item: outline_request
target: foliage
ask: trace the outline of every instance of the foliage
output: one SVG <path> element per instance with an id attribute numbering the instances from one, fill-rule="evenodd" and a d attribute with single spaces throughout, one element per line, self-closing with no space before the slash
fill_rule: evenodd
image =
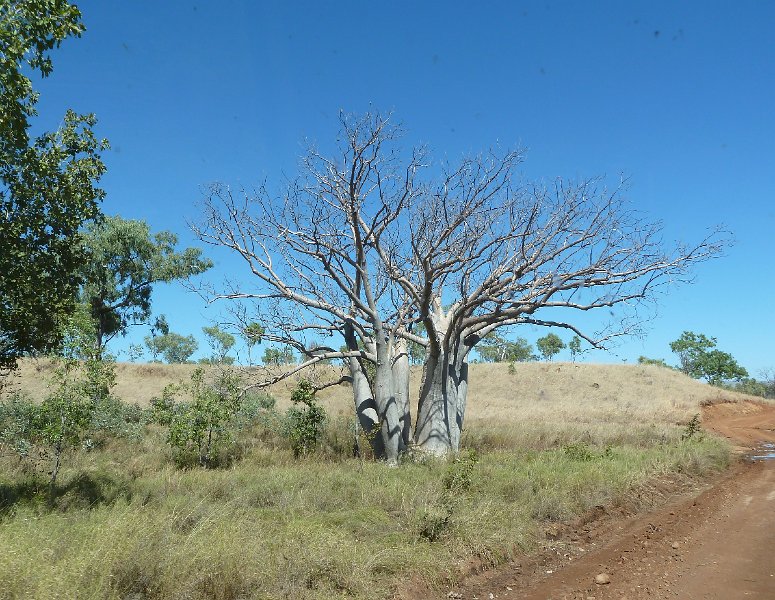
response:
<path id="1" fill-rule="evenodd" d="M 218 325 L 202 327 L 202 329 L 213 352 L 212 356 L 200 362 L 212 364 L 233 364 L 234 358 L 227 355 L 234 346 L 236 342 L 235 337 L 231 334 L 222 330 Z"/>
<path id="2" fill-rule="evenodd" d="M 20 458 L 27 458 L 32 450 L 40 415 L 40 405 L 32 402 L 20 393 L 13 393 L 7 400 L 0 404 L 0 446 L 8 448 Z"/>
<path id="3" fill-rule="evenodd" d="M 644 365 L 649 365 L 658 366 L 666 368 L 673 368 L 667 364 L 665 360 L 660 358 L 658 359 L 651 358 L 644 356 L 639 356 L 638 363 Z"/>
<path id="4" fill-rule="evenodd" d="M 89 433 L 104 425 L 103 420 L 95 420 L 95 416 L 102 416 L 109 400 L 109 391 L 116 381 L 112 363 L 98 360 L 80 361 L 72 359 L 59 359 L 50 386 L 50 392 L 40 405 L 14 395 L 0 410 L 0 439 L 6 445 L 12 447 L 20 457 L 35 459 L 50 457 L 52 461 L 49 484 L 52 494 L 54 489 L 64 453 L 69 449 L 77 448 L 83 443 L 91 445 Z M 32 449 L 39 449 L 34 455 Z"/>
<path id="5" fill-rule="evenodd" d="M 715 349 L 704 354 L 700 362 L 699 366 L 701 377 L 705 378 L 711 385 L 720 386 L 726 381 L 733 380 L 739 380 L 748 376 L 748 372 L 744 367 L 740 366 L 731 354 Z"/>
<path id="6" fill-rule="evenodd" d="M 301 379 L 291 394 L 291 400 L 294 405 L 287 410 L 286 417 L 286 430 L 295 458 L 313 452 L 322 437 L 327 416 L 324 408 L 317 403 L 315 397 L 315 391 L 311 383 L 305 379 Z"/>
<path id="7" fill-rule="evenodd" d="M 546 360 L 552 361 L 555 355 L 559 353 L 565 346 L 564 342 L 562 341 L 560 337 L 553 333 L 550 333 L 536 341 L 536 345 L 542 357 Z"/>
<path id="8" fill-rule="evenodd" d="M 259 322 L 249 322 L 244 327 L 241 332 L 246 342 L 248 357 L 248 363 L 252 365 L 252 357 L 251 355 L 253 347 L 261 343 L 266 332 L 264 327 Z"/>
<path id="9" fill-rule="evenodd" d="M 747 370 L 738 364 L 732 355 L 726 352 L 716 349 L 716 338 L 709 338 L 702 334 L 684 331 L 679 339 L 670 344 L 671 350 L 678 354 L 682 371 L 696 379 L 704 378 L 710 385 L 720 386 L 726 381 L 734 380 L 738 381 L 748 376 Z"/>
<path id="10" fill-rule="evenodd" d="M 477 351 L 482 361 L 487 362 L 523 362 L 535 359 L 532 346 L 526 339 L 519 337 L 515 340 L 511 341 L 500 335 L 495 331 L 485 336 L 477 345 Z"/>
<path id="11" fill-rule="evenodd" d="M 563 453 L 571 460 L 581 462 L 587 462 L 593 460 L 594 456 L 588 444 L 581 442 L 564 445 L 563 448 Z"/>
<path id="12" fill-rule="evenodd" d="M 176 462 L 180 465 L 187 465 L 193 460 L 203 467 L 212 467 L 230 460 L 227 452 L 233 443 L 233 422 L 240 408 L 239 376 L 228 370 L 220 371 L 213 382 L 206 381 L 204 369 L 198 367 L 191 376 L 190 384 L 185 387 L 193 399 L 188 403 L 175 403 L 173 397 L 180 390 L 176 387 L 167 387 L 161 402 L 157 401 L 152 404 L 152 409 L 158 423 L 169 426 L 167 442 L 174 449 Z"/>
<path id="13" fill-rule="evenodd" d="M 469 491 L 473 485 L 473 475 L 475 467 L 479 459 L 478 453 L 474 450 L 468 450 L 461 453 L 454 458 L 445 473 L 442 479 L 442 484 L 445 490 L 450 493 L 455 494 Z"/>
<path id="14" fill-rule="evenodd" d="M 279 348 L 275 347 L 267 347 L 264 352 L 262 359 L 263 363 L 268 366 L 281 366 L 294 363 L 295 359 L 294 353 L 291 347 L 286 345 Z"/>
<path id="15" fill-rule="evenodd" d="M 762 397 L 766 398 L 769 397 L 769 390 L 767 384 L 754 378 L 744 377 L 731 385 L 725 385 L 724 387 L 733 391 L 749 395 Z"/>
<path id="16" fill-rule="evenodd" d="M 576 358 L 582 353 L 581 343 L 581 339 L 576 335 L 574 335 L 568 344 L 568 348 L 570 352 L 572 361 L 575 362 Z"/>
<path id="17" fill-rule="evenodd" d="M 25 353 L 44 352 L 56 348 L 60 340 L 63 320 L 73 311 L 79 284 L 78 270 L 84 259 L 84 251 L 78 233 L 83 224 L 99 215 L 98 205 L 105 193 L 95 186 L 106 169 L 99 154 L 107 148 L 107 142 L 96 138 L 92 130 L 96 122 L 94 115 L 80 115 L 67 110 L 57 131 L 43 133 L 33 140 L 30 133 L 38 99 L 28 75 L 48 76 L 54 67 L 49 53 L 68 37 L 80 35 L 84 29 L 78 8 L 62 0 L 20 0 L 0 5 L 0 274 L 0 366 L 14 366 L 17 358 Z"/>
<path id="18" fill-rule="evenodd" d="M 687 440 L 692 438 L 700 434 L 702 430 L 701 425 L 700 414 L 696 413 L 687 424 L 681 436 L 681 440 Z"/>
<path id="19" fill-rule="evenodd" d="M 119 333 L 124 334 L 130 325 L 146 323 L 151 316 L 151 296 L 154 283 L 171 282 L 202 273 L 212 266 L 211 261 L 201 258 L 201 250 L 189 247 L 181 252 L 176 252 L 177 236 L 167 230 L 152 235 L 149 226 L 145 221 L 123 219 L 119 216 L 107 217 L 88 226 L 84 237 L 89 257 L 80 271 L 84 281 L 80 298 L 90 309 L 94 325 L 95 345 L 100 352 L 106 342 Z"/>
<path id="20" fill-rule="evenodd" d="M 198 344 L 195 338 L 191 335 L 185 336 L 172 332 L 156 336 L 148 336 L 144 339 L 146 344 L 155 360 L 160 354 L 168 364 L 178 364 L 188 362 L 193 353 L 198 349 Z"/>
<path id="21" fill-rule="evenodd" d="M 244 429 L 253 425 L 259 424 L 269 429 L 274 433 L 280 429 L 278 425 L 280 418 L 275 409 L 276 401 L 272 395 L 265 393 L 249 393 L 244 395 L 240 404 L 240 408 L 236 415 L 234 423 L 236 429 Z"/>
<path id="22" fill-rule="evenodd" d="M 701 360 L 705 353 L 716 346 L 716 339 L 707 337 L 703 334 L 695 334 L 694 332 L 684 331 L 678 339 L 670 343 L 670 348 L 679 358 L 680 368 L 682 372 L 694 378 L 698 379 L 702 377 Z"/>

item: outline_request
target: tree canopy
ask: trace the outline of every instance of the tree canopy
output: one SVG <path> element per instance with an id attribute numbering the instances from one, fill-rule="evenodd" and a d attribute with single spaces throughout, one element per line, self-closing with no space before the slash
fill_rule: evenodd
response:
<path id="1" fill-rule="evenodd" d="M 559 336 L 553 333 L 550 333 L 536 341 L 536 345 L 544 360 L 553 360 L 553 357 L 566 347 L 565 344 Z"/>
<path id="2" fill-rule="evenodd" d="M 678 339 L 670 343 L 671 350 L 678 355 L 681 370 L 688 375 L 697 379 L 704 379 L 712 385 L 720 386 L 726 381 L 739 381 L 748 376 L 747 370 L 738 364 L 732 355 L 716 348 L 717 342 L 716 338 L 709 338 L 703 334 L 699 334 L 689 331 L 684 331 Z"/>
<path id="3" fill-rule="evenodd" d="M 88 225 L 84 236 L 87 254 L 80 271 L 83 281 L 80 300 L 89 307 L 93 320 L 95 347 L 99 353 L 106 343 L 118 333 L 123 333 L 132 324 L 146 323 L 151 317 L 151 296 L 154 284 L 174 281 L 203 273 L 212 265 L 210 260 L 202 258 L 201 249 L 187 248 L 181 252 L 176 251 L 177 236 L 167 230 L 152 235 L 148 223 L 138 220 L 127 220 L 117 216 L 107 216 Z"/>
<path id="4" fill-rule="evenodd" d="M 71 36 L 80 36 L 84 29 L 78 8 L 62 0 L 20 0 L 0 3 L 0 274 L 0 366 L 14 366 L 17 358 L 26 353 L 47 351 L 57 346 L 61 338 L 63 323 L 73 310 L 80 281 L 78 269 L 85 258 L 78 232 L 85 222 L 99 216 L 99 202 L 105 193 L 96 186 L 105 169 L 99 153 L 107 148 L 107 142 L 96 138 L 92 130 L 96 122 L 94 115 L 79 115 L 67 109 L 58 129 L 31 138 L 30 131 L 38 99 L 29 75 L 49 76 L 54 68 L 50 52 Z"/>
<path id="5" fill-rule="evenodd" d="M 519 337 L 512 341 L 498 334 L 498 331 L 493 331 L 484 337 L 479 343 L 477 347 L 477 351 L 482 361 L 487 362 L 523 362 L 535 359 L 532 346 L 525 338 Z"/>
<path id="6" fill-rule="evenodd" d="M 174 332 L 170 332 L 159 335 L 146 337 L 145 342 L 147 346 L 154 358 L 161 356 L 166 363 L 173 364 L 187 363 L 198 348 L 198 343 L 192 335 L 184 336 Z"/>
<path id="7" fill-rule="evenodd" d="M 630 331 L 629 322 L 618 318 L 600 331 L 582 331 L 572 317 L 577 311 L 628 309 L 653 298 L 660 287 L 681 281 L 696 263 L 716 256 L 724 242 L 714 233 L 694 244 L 665 245 L 661 228 L 630 209 L 621 187 L 607 188 L 600 179 L 521 184 L 515 173 L 524 156 L 520 150 L 494 150 L 453 163 L 433 163 L 426 148 L 405 151 L 397 144 L 402 132 L 387 116 L 372 114 L 358 117 L 342 115 L 338 149 L 328 154 L 312 147 L 303 159 L 300 176 L 277 194 L 264 187 L 252 194 L 213 184 L 204 202 L 204 221 L 194 228 L 203 242 L 234 250 L 253 278 L 249 283 L 214 292 L 212 298 L 255 303 L 247 316 L 264 327 L 264 341 L 289 345 L 302 359 L 281 373 L 270 372 L 255 385 L 264 385 L 330 358 L 346 359 L 345 379 L 351 383 L 358 421 L 374 442 L 375 454 L 394 461 L 413 438 L 416 448 L 441 455 L 458 449 L 467 401 L 469 354 L 486 335 L 500 327 L 524 324 L 568 329 L 595 347 Z M 422 379 L 413 434 L 409 396 L 408 344 L 412 341 L 425 348 Z M 368 362 L 376 367 L 373 382 L 366 375 Z"/>

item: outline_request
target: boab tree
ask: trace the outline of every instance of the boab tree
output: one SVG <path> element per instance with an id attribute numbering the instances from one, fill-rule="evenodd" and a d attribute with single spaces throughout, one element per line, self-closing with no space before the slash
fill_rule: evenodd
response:
<path id="1" fill-rule="evenodd" d="M 326 359 L 345 359 L 359 424 L 373 436 L 376 455 L 393 461 L 412 439 L 417 448 L 439 455 L 458 449 L 465 415 L 468 385 L 468 356 L 477 343 L 495 329 L 524 323 L 568 329 L 596 347 L 629 329 L 623 319 L 598 332 L 585 332 L 572 323 L 574 312 L 622 306 L 628 308 L 653 297 L 660 286 L 683 279 L 694 264 L 717 255 L 723 242 L 713 235 L 692 246 L 664 247 L 659 224 L 649 223 L 627 206 L 620 187 L 609 191 L 597 178 L 572 184 L 559 180 L 550 186 L 517 184 L 515 170 L 522 160 L 521 151 L 493 152 L 433 167 L 423 147 L 404 154 L 395 144 L 402 131 L 378 114 L 358 118 L 343 117 L 339 151 L 331 158 L 312 147 L 302 161 L 300 176 L 280 195 L 271 195 L 265 187 L 254 193 L 235 192 L 223 185 L 212 186 L 204 204 L 206 219 L 194 229 L 202 241 L 232 249 L 243 259 L 253 277 L 249 285 L 233 283 L 212 297 L 258 301 L 257 313 L 244 320 L 261 322 L 264 340 L 292 345 L 302 358 L 299 363 L 265 378 L 259 385 L 266 385 Z M 411 342 L 426 349 L 413 436 L 411 430 L 407 346 Z M 367 363 L 374 365 L 374 377 L 367 377 Z"/>

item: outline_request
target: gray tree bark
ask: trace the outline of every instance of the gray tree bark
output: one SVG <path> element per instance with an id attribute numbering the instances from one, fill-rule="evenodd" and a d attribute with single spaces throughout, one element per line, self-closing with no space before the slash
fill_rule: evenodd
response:
<path id="1" fill-rule="evenodd" d="M 423 368 L 423 377 L 418 404 L 418 411 L 415 435 L 415 443 L 417 448 L 432 455 L 441 456 L 459 451 L 467 402 L 468 380 L 468 348 L 458 341 L 451 350 L 446 349 L 439 354 L 430 353 Z"/>
<path id="2" fill-rule="evenodd" d="M 441 306 L 440 300 L 436 299 L 433 304 L 430 321 L 427 325 L 429 335 L 435 336 L 434 342 L 429 345 L 424 366 L 418 406 L 417 420 L 414 439 L 416 447 L 425 453 L 440 456 L 459 451 L 467 401 L 468 381 L 468 363 L 467 358 L 472 346 L 466 344 L 461 336 L 455 333 L 451 312 L 445 312 Z"/>
<path id="3" fill-rule="evenodd" d="M 411 416 L 409 405 L 409 375 L 408 360 L 403 342 L 395 343 L 392 336 L 386 334 L 385 330 L 378 328 L 378 333 L 372 347 L 368 347 L 377 357 L 373 390 L 366 374 L 362 358 L 352 357 L 347 360 L 353 387 L 353 393 L 358 425 L 366 434 L 371 443 L 375 457 L 395 464 L 408 445 L 409 427 Z M 347 345 L 358 347 L 353 335 Z M 379 432 L 375 433 L 375 428 L 379 428 Z"/>

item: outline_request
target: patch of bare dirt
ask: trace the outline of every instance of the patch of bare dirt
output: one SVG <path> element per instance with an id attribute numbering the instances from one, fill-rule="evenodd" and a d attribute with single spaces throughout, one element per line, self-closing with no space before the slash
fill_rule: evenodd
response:
<path id="1" fill-rule="evenodd" d="M 451 590 L 434 594 L 418 586 L 401 595 L 405 598 L 426 598 L 551 600 L 628 600 L 677 598 L 691 600 L 775 599 L 775 472 L 775 460 L 751 460 L 750 456 L 759 455 L 775 442 L 775 406 L 766 403 L 741 402 L 714 404 L 703 408 L 703 426 L 728 439 L 745 453 L 735 465 L 703 491 L 681 489 L 683 481 L 670 479 L 656 483 L 652 493 L 679 496 L 655 510 L 629 517 L 627 506 L 609 510 L 601 507 L 580 521 L 547 533 L 547 545 L 541 554 L 466 578 L 463 584 Z"/>

